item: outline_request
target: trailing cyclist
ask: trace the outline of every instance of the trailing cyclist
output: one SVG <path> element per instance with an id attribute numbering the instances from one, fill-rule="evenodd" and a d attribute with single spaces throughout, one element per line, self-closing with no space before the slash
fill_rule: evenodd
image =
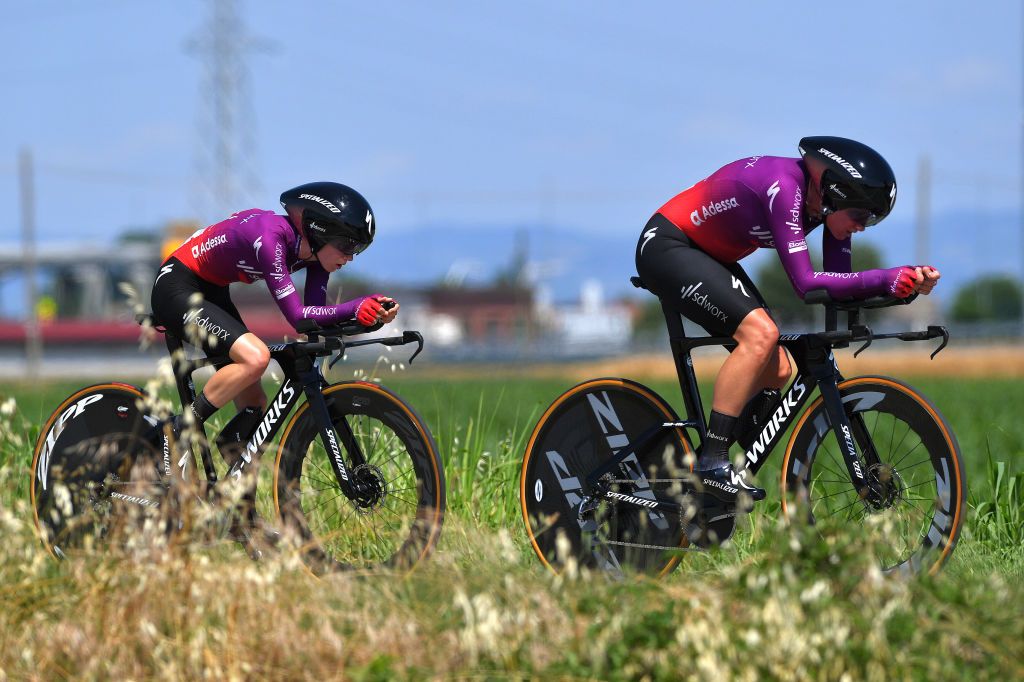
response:
<path id="1" fill-rule="evenodd" d="M 641 235 L 636 250 L 636 268 L 646 287 L 678 312 L 716 336 L 732 336 L 737 343 L 716 377 L 712 409 L 697 468 L 705 489 L 724 500 L 734 499 L 741 490 L 756 500 L 765 498 L 765 491 L 746 482 L 743 469 L 735 472 L 727 452 L 737 440 L 745 450 L 777 407 L 781 390 L 792 372 L 785 350 L 777 344 L 779 331 L 765 301 L 738 261 L 760 248 L 775 249 L 798 297 L 821 287 L 834 299 L 860 299 L 883 294 L 904 298 L 916 293 L 929 294 L 941 275 L 931 266 L 905 266 L 852 272 L 851 236 L 884 219 L 894 207 L 897 189 L 893 171 L 883 157 L 864 144 L 837 136 L 804 137 L 799 144 L 800 158 L 754 156 L 730 163 L 668 201 L 650 218 Z M 823 222 L 823 270 L 815 272 L 810 259 L 806 236 Z"/>
<path id="2" fill-rule="evenodd" d="M 208 355 L 228 356 L 233 362 L 220 368 L 207 382 L 185 415 L 176 415 L 171 422 L 176 436 L 189 421 L 201 425 L 233 399 L 238 413 L 224 428 L 217 444 L 227 460 L 231 446 L 244 443 L 255 427 L 268 399 L 260 383 L 271 356 L 266 344 L 249 331 L 229 296 L 229 284 L 263 282 L 292 327 L 309 318 L 324 326 L 355 320 L 368 327 L 393 321 L 400 307 L 391 298 L 381 295 L 365 296 L 336 305 L 326 304 L 328 275 L 342 267 L 372 243 L 376 227 L 373 213 L 366 199 L 352 188 L 333 182 L 313 182 L 286 191 L 279 197 L 286 215 L 250 208 L 196 232 L 170 255 L 159 270 L 152 291 L 152 312 L 157 321 L 170 331 L 200 347 Z M 304 292 L 298 292 L 291 275 L 302 268 L 306 271 Z M 241 454 L 236 446 L 234 458 Z"/>

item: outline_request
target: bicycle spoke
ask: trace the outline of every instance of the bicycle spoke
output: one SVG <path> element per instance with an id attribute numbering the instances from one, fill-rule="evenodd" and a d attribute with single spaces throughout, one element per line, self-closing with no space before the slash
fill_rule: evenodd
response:
<path id="1" fill-rule="evenodd" d="M 892 464 L 892 466 L 895 470 L 903 461 L 917 450 L 917 448 L 923 445 L 923 441 L 919 440 L 918 444 L 911 449 L 906 452 L 899 460 Z"/>
<path id="2" fill-rule="evenodd" d="M 918 445 L 914 445 L 913 449 L 908 453 L 902 457 L 899 461 L 892 465 L 893 469 L 898 468 L 901 463 L 908 457 L 912 454 L 914 450 L 918 450 Z M 910 469 L 921 464 L 925 462 L 931 463 L 932 458 L 929 454 L 928 459 L 922 460 L 913 464 L 903 467 L 903 471 Z M 925 443 L 919 443 L 920 445 Z"/>

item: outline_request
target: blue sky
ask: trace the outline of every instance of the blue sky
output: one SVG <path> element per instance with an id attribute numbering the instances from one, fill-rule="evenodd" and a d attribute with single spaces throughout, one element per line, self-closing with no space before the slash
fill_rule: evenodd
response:
<path id="1" fill-rule="evenodd" d="M 917 162 L 926 153 L 934 165 L 933 211 L 937 216 L 965 211 L 980 218 L 967 231 L 984 230 L 1019 210 L 1021 196 L 1022 22 L 1020 2 L 705 3 L 677 2 L 339 3 L 241 1 L 245 27 L 235 37 L 255 36 L 264 48 L 248 54 L 248 108 L 254 140 L 246 176 L 254 181 L 240 207 L 274 208 L 280 190 L 313 179 L 335 179 L 361 189 L 376 209 L 381 233 L 399 234 L 448 221 L 499 232 L 517 224 L 547 223 L 579 231 L 637 234 L 650 213 L 669 197 L 734 158 L 756 154 L 793 155 L 803 135 L 832 134 L 862 139 L 886 156 L 903 184 L 892 224 L 913 224 Z M 171 218 L 220 217 L 199 199 L 203 70 L 185 44 L 201 35 L 212 5 L 199 0 L 167 2 L 39 0 L 6 4 L 0 36 L 5 52 L 0 78 L 5 103 L 0 141 L 0 198 L 11 208 L 0 226 L 0 242 L 18 239 L 17 150 L 31 147 L 37 168 L 38 222 L 41 239 L 109 240 L 127 226 L 158 227 Z M 1020 241 L 1003 250 L 1021 254 Z M 1020 256 L 1006 261 L 1019 269 Z"/>

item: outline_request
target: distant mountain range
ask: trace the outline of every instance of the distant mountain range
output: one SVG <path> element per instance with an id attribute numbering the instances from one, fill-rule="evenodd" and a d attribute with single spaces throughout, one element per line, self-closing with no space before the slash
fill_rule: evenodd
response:
<path id="1" fill-rule="evenodd" d="M 590 278 L 601 282 L 606 298 L 640 294 L 629 285 L 629 277 L 635 274 L 634 260 L 635 244 L 643 225 L 625 226 L 618 234 L 604 229 L 587 233 L 550 225 L 508 225 L 490 224 L 475 226 L 434 223 L 409 230 L 382 231 L 371 248 L 346 267 L 345 274 L 389 284 L 434 284 L 447 278 L 451 283 L 480 284 L 492 282 L 502 273 L 517 271 L 521 264 L 528 278 L 549 291 L 552 298 L 560 302 L 577 300 L 582 283 Z M 1024 234 L 1017 211 L 988 212 L 957 211 L 933 217 L 927 261 L 943 271 L 943 300 L 951 300 L 953 291 L 968 281 L 983 274 L 1006 273 L 1019 276 L 1024 264 Z M 853 239 L 869 241 L 882 251 L 887 266 L 915 262 L 915 226 L 913 220 L 893 218 L 871 228 Z M 743 261 L 753 277 L 772 254 L 763 250 Z M 820 244 L 820 227 L 811 240 Z"/>

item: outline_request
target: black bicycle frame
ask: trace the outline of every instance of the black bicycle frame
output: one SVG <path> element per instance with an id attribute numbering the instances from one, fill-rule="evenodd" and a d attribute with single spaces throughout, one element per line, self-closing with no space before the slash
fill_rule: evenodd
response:
<path id="1" fill-rule="evenodd" d="M 945 336 L 945 329 L 929 327 L 928 332 L 909 332 L 887 335 L 872 335 L 870 329 L 860 326 L 855 313 L 851 312 L 850 331 L 837 331 L 835 308 L 828 308 L 825 332 L 780 335 L 779 345 L 788 350 L 797 367 L 797 374 L 787 388 L 779 405 L 745 455 L 745 467 L 755 474 L 761 469 L 785 433 L 792 419 L 803 410 L 815 386 L 822 396 L 827 419 L 841 447 L 846 467 L 855 488 L 862 497 L 869 497 L 871 491 L 853 435 L 853 429 L 860 435 L 868 433 L 859 416 L 855 416 L 853 425 L 844 410 L 838 386 L 843 379 L 834 358 L 833 347 L 846 347 L 850 341 L 865 340 L 869 345 L 872 338 L 897 338 L 912 340 Z M 668 429 L 689 428 L 697 432 L 703 443 L 706 439 L 707 426 L 697 380 L 692 364 L 691 351 L 696 347 L 719 345 L 731 350 L 738 344 L 730 337 L 686 337 L 681 315 L 662 302 L 662 306 L 668 329 L 671 349 L 688 418 L 684 421 L 656 424 L 642 433 L 587 476 L 586 483 L 599 496 L 648 508 L 680 511 L 681 507 L 676 503 L 624 495 L 599 484 L 601 477 L 617 468 L 622 462 Z M 868 438 L 861 437 L 861 442 L 869 444 L 864 455 L 869 466 L 879 461 Z"/>
<path id="2" fill-rule="evenodd" d="M 273 400 L 269 401 L 257 427 L 247 443 L 242 455 L 228 470 L 227 478 L 240 479 L 245 468 L 261 455 L 266 444 L 273 441 L 285 420 L 299 400 L 300 393 L 296 388 L 301 387 L 316 422 L 320 439 L 330 458 L 339 486 L 347 496 L 352 497 L 354 493 L 349 470 L 338 444 L 339 436 L 355 467 L 366 462 L 346 420 L 340 420 L 335 431 L 322 391 L 327 384 L 317 364 L 317 349 L 333 350 L 342 348 L 341 339 L 326 339 L 318 343 L 288 343 L 269 346 L 271 358 L 281 366 L 284 379 Z M 230 359 L 218 357 L 189 359 L 185 356 L 181 340 L 169 332 L 165 332 L 165 341 L 174 363 L 176 386 L 182 406 L 186 409 L 197 398 L 192 374 L 200 368 L 212 366 L 218 369 L 230 363 Z M 199 452 L 207 481 L 212 487 L 218 480 L 208 440 L 204 437 L 199 444 Z M 316 348 L 311 353 L 307 346 Z"/>

